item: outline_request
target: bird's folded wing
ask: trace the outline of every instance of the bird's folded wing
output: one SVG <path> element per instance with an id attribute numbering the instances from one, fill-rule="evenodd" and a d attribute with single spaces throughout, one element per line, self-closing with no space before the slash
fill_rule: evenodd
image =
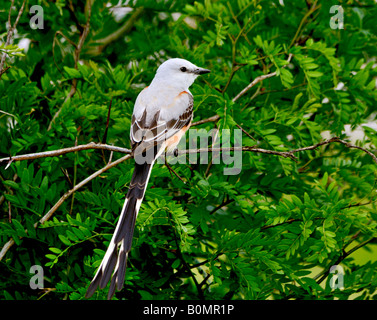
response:
<path id="1" fill-rule="evenodd" d="M 179 132 L 183 128 L 189 125 L 193 116 L 193 96 L 185 91 L 178 95 L 174 100 L 174 105 L 171 104 L 166 107 L 162 106 L 158 111 L 148 111 L 148 107 L 144 107 L 144 110 L 138 118 L 134 115 L 132 116 L 131 131 L 131 140 L 133 147 L 141 144 L 142 143 L 146 145 L 155 145 L 164 142 Z"/>

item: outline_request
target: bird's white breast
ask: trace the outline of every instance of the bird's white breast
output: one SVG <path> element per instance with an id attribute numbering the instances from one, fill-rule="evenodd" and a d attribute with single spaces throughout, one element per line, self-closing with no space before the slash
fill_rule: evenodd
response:
<path id="1" fill-rule="evenodd" d="M 155 115 L 159 110 L 159 119 L 161 121 L 168 121 L 172 119 L 178 119 L 181 114 L 188 108 L 190 101 L 189 95 L 191 95 L 188 89 L 183 91 L 174 87 L 162 86 L 158 88 L 154 87 L 147 87 L 141 91 L 135 102 L 134 113 L 136 119 L 140 119 L 146 109 L 146 125 L 152 122 Z"/>

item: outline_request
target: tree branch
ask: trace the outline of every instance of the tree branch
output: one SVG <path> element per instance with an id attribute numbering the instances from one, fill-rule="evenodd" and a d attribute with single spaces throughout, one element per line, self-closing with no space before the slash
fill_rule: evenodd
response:
<path id="1" fill-rule="evenodd" d="M 177 154 L 188 154 L 210 152 L 237 151 L 247 151 L 251 152 L 269 154 L 281 156 L 286 158 L 290 158 L 297 161 L 297 157 L 293 154 L 299 152 L 317 149 L 318 147 L 329 144 L 334 142 L 342 144 L 349 148 L 359 149 L 372 157 L 373 161 L 377 164 L 377 157 L 370 151 L 364 148 L 352 144 L 337 137 L 334 137 L 330 139 L 322 141 L 314 145 L 306 147 L 295 149 L 288 151 L 278 151 L 259 148 L 255 146 L 230 147 L 208 148 L 209 149 L 204 148 L 196 149 L 180 150 Z M 11 163 L 15 161 L 29 160 L 47 157 L 53 157 L 62 155 L 67 153 L 93 149 L 97 149 L 106 150 L 128 154 L 133 153 L 130 149 L 99 143 L 90 142 L 92 143 L 67 148 L 43 152 L 15 156 L 11 157 L 1 158 L 0 163 L 7 162 L 6 168 L 8 168 Z"/>
<path id="2" fill-rule="evenodd" d="M 110 162 L 104 167 L 82 181 L 73 188 L 65 193 L 59 200 L 38 222 L 42 224 L 49 219 L 56 210 L 60 207 L 62 203 L 76 191 L 102 173 L 124 161 L 132 157 L 131 150 L 123 148 L 102 144 L 91 143 L 58 150 L 17 156 L 0 159 L 0 163 L 8 160 L 7 168 L 13 161 L 18 161 L 57 156 L 72 152 L 91 149 L 98 149 L 114 151 L 123 153 L 127 153 L 127 155 L 113 162 Z M 363 148 L 344 141 L 337 137 L 334 137 L 311 146 L 300 148 L 285 152 L 279 152 L 277 151 L 258 148 L 251 146 L 224 148 L 219 148 L 183 150 L 178 153 L 182 154 L 208 152 L 233 151 L 248 151 L 260 153 L 271 154 L 290 158 L 294 160 L 298 158 L 294 157 L 294 153 L 310 150 L 313 150 L 321 146 L 335 142 L 340 143 L 349 148 L 355 148 L 361 150 L 371 156 L 375 163 L 377 164 L 377 157 L 371 152 Z M 11 238 L 3 247 L 0 253 L 0 261 L 13 244 L 16 242 Z M 37 222 L 34 226 L 36 228 L 38 224 Z"/>
<path id="3" fill-rule="evenodd" d="M 248 91 L 258 83 L 266 79 L 276 76 L 276 71 L 270 74 L 262 75 L 256 78 L 247 86 L 236 95 L 231 101 L 235 102 Z M 195 126 L 206 123 L 211 122 L 215 122 L 219 120 L 221 116 L 217 115 L 192 123 L 191 127 L 192 126 Z M 284 68 L 289 64 L 291 60 L 293 55 L 289 54 L 287 61 L 289 63 L 281 68 Z"/>
<path id="4" fill-rule="evenodd" d="M 124 25 L 109 35 L 102 39 L 95 40 L 91 45 L 88 52 L 86 52 L 90 55 L 96 56 L 102 53 L 103 50 L 111 43 L 117 40 L 123 36 L 125 34 L 131 30 L 137 20 L 141 17 L 145 10 L 142 6 L 133 10 L 132 14 L 124 24 Z"/>
<path id="5" fill-rule="evenodd" d="M 26 0 L 24 0 L 19 12 L 18 13 L 17 17 L 12 27 L 11 22 L 11 14 L 12 8 L 14 4 L 14 0 L 12 0 L 11 3 L 9 11 L 8 20 L 9 27 L 5 44 L 5 48 L 9 45 L 15 29 L 23 12 L 25 5 Z M 2 75 L 5 71 L 9 69 L 9 67 L 8 67 L 4 69 L 4 65 L 7 54 L 8 53 L 4 52 L 1 59 L 0 64 L 0 80 L 2 76 Z"/>
<path id="6" fill-rule="evenodd" d="M 15 161 L 29 160 L 48 157 L 53 157 L 62 155 L 68 153 L 85 150 L 96 149 L 114 151 L 127 154 L 131 154 L 131 150 L 129 149 L 119 147 L 100 143 L 92 142 L 84 145 L 80 145 L 72 147 L 49 151 L 42 152 L 8 157 L 0 159 L 0 164 L 4 162 L 8 162 L 6 168 L 8 168 L 11 163 Z"/>
<path id="7" fill-rule="evenodd" d="M 302 19 L 296 32 L 289 46 L 289 48 L 293 46 L 296 41 L 299 37 L 301 31 L 306 21 L 309 17 L 311 15 L 317 10 L 321 8 L 321 4 L 317 6 L 317 4 L 318 0 L 316 0 L 313 4 L 312 6 Z"/>
<path id="8" fill-rule="evenodd" d="M 254 86 L 258 83 L 268 78 L 270 78 L 276 76 L 277 72 L 276 71 L 269 74 L 262 75 L 256 78 L 247 86 L 232 99 L 233 102 L 235 102 L 243 95 Z M 285 68 L 290 62 L 292 58 L 292 54 L 289 54 L 287 61 L 289 63 L 281 68 Z"/>
<path id="9" fill-rule="evenodd" d="M 312 146 L 300 148 L 289 151 L 289 153 L 293 153 L 310 150 L 314 150 L 320 146 L 328 144 L 334 142 L 340 143 L 344 145 L 349 148 L 352 148 L 361 150 L 371 156 L 374 162 L 377 164 L 377 157 L 370 151 L 366 149 L 352 144 L 337 137 L 333 137 L 333 138 L 326 140 L 323 141 Z"/>
<path id="10" fill-rule="evenodd" d="M 8 161 L 7 168 L 14 161 L 18 161 L 57 156 L 72 152 L 91 149 L 98 149 L 114 151 L 123 153 L 127 153 L 127 155 L 113 162 L 110 162 L 104 167 L 82 181 L 73 188 L 65 193 L 59 200 L 38 222 L 42 224 L 49 219 L 56 210 L 60 207 L 62 203 L 76 191 L 102 173 L 124 161 L 131 158 L 133 156 L 131 150 L 114 146 L 107 145 L 99 143 L 88 143 L 90 144 L 76 146 L 74 147 L 57 150 L 31 154 L 22 155 L 13 157 L 9 157 L 0 159 L 0 163 Z M 353 148 L 361 150 L 371 156 L 375 163 L 377 164 L 377 157 L 370 151 L 342 140 L 338 137 L 334 137 L 311 146 L 295 149 L 289 151 L 283 152 L 258 148 L 254 146 L 248 146 L 240 147 L 200 149 L 183 150 L 178 153 L 183 154 L 209 152 L 232 151 L 247 151 L 259 153 L 271 154 L 291 158 L 293 161 L 297 159 L 294 154 L 299 152 L 317 149 L 318 147 L 329 144 L 334 142 L 342 144 L 349 148 Z M 10 239 L 4 246 L 0 253 L 0 261 L 11 246 L 15 243 L 13 239 Z M 33 226 L 37 227 L 38 223 Z"/>
<path id="11" fill-rule="evenodd" d="M 218 115 L 216 115 L 206 119 L 200 120 L 191 124 L 191 127 L 199 125 L 205 123 L 211 122 L 215 122 L 220 119 L 220 116 Z"/>
<path id="12" fill-rule="evenodd" d="M 104 172 L 132 157 L 130 154 L 129 154 L 113 162 L 108 163 L 107 165 L 94 173 L 82 181 L 64 194 L 59 200 L 38 222 L 33 225 L 35 229 L 39 223 L 42 224 L 46 221 L 50 219 L 54 212 L 61 206 L 64 201 L 68 198 L 75 192 L 83 186 Z M 6 253 L 12 246 L 16 242 L 11 238 L 3 247 L 0 253 L 0 262 Z"/>
<path id="13" fill-rule="evenodd" d="M 298 159 L 293 155 L 293 153 L 289 151 L 285 152 L 281 152 L 273 150 L 269 150 L 260 148 L 258 148 L 255 146 L 245 146 L 241 147 L 235 147 L 213 148 L 205 149 L 207 148 L 196 149 L 182 150 L 177 153 L 182 154 L 191 154 L 195 153 L 214 152 L 235 151 L 248 151 L 258 153 L 271 154 L 281 156 L 287 158 L 292 158 L 290 159 L 294 160 Z"/>
<path id="14" fill-rule="evenodd" d="M 319 284 L 321 283 L 328 277 L 329 273 L 329 270 L 331 266 L 340 264 L 342 261 L 354 252 L 363 247 L 375 239 L 375 237 L 372 237 L 367 240 L 363 242 L 360 243 L 348 251 L 347 252 L 343 250 L 342 254 L 341 255 L 336 261 L 331 263 L 328 268 L 326 268 L 318 274 L 312 278 Z"/>
<path id="15" fill-rule="evenodd" d="M 180 151 L 179 154 L 186 154 L 195 153 L 210 152 L 233 151 L 247 151 L 259 153 L 270 154 L 281 156 L 286 158 L 290 158 L 293 160 L 297 160 L 297 157 L 293 154 L 299 152 L 316 149 L 321 146 L 329 144 L 335 142 L 340 143 L 344 145 L 349 148 L 353 148 L 361 150 L 371 156 L 374 162 L 377 164 L 377 157 L 373 153 L 366 149 L 352 144 L 345 141 L 337 137 L 333 137 L 335 138 L 328 139 L 311 146 L 295 149 L 289 151 L 285 151 L 279 152 L 281 151 L 270 150 L 259 148 L 255 146 L 232 147 L 226 148 L 194 149 Z"/>
<path id="16" fill-rule="evenodd" d="M 77 46 L 75 46 L 74 59 L 74 68 L 77 69 L 77 66 L 83 46 L 84 43 L 89 33 L 92 8 L 91 9 L 92 4 L 90 4 L 88 8 L 88 18 L 86 24 L 82 33 L 79 39 Z M 72 78 L 72 83 L 70 91 L 63 103 L 63 104 L 71 98 L 76 93 L 77 87 L 77 80 L 75 77 L 73 80 Z M 51 130 L 52 124 L 59 115 L 61 111 L 62 107 L 61 106 L 57 112 L 56 112 L 51 120 L 49 125 L 47 131 Z M 61 31 L 60 34 L 62 34 Z"/>

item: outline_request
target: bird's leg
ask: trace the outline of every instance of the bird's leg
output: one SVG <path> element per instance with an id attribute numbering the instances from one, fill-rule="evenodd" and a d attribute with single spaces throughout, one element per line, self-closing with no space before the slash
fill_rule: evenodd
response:
<path id="1" fill-rule="evenodd" d="M 184 184 L 186 184 L 186 180 L 185 182 L 172 168 L 168 163 L 167 161 L 166 154 L 166 150 L 165 153 L 165 164 L 168 169 L 171 175 L 172 171 Z M 174 155 L 177 151 L 178 154 L 178 149 L 176 149 L 178 148 L 174 149 Z"/>

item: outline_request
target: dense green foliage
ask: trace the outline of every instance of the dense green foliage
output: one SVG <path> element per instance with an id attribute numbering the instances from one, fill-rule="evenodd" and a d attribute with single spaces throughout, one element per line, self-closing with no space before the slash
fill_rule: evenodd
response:
<path id="1" fill-rule="evenodd" d="M 374 1 L 252 0 L 157 1 L 143 0 L 120 1 L 134 9 L 123 16 L 115 16 L 117 0 L 102 1 L 56 0 L 28 0 L 11 43 L 18 46 L 30 39 L 27 50 L 21 51 L 16 47 L 0 47 L 0 55 L 12 49 L 3 66 L 7 68 L 0 81 L 0 156 L 4 157 L 52 150 L 101 141 L 105 132 L 108 109 L 111 101 L 111 115 L 106 143 L 129 149 L 129 127 L 135 97 L 152 80 L 158 64 L 171 57 L 180 57 L 211 70 L 210 74 L 199 78 L 190 89 L 195 99 L 194 122 L 218 115 L 217 121 L 204 123 L 194 128 L 219 129 L 243 129 L 242 144 L 280 152 L 314 145 L 331 136 L 350 141 L 344 126 L 363 129 L 364 134 L 355 144 L 376 154 L 377 130 L 365 125 L 376 118 L 377 6 Z M 297 160 L 272 154 L 243 151 L 242 171 L 236 175 L 223 175 L 226 164 L 172 164 L 172 168 L 186 183 L 177 178 L 163 163 L 155 165 L 137 222 L 133 244 L 127 268 L 125 288 L 114 297 L 121 299 L 319 299 L 377 298 L 377 261 L 358 262 L 351 254 L 366 249 L 373 250 L 377 234 L 376 187 L 377 164 L 365 151 L 335 142 L 294 154 Z M 0 170 L 0 249 L 13 237 L 15 243 L 0 261 L 0 299 L 82 299 L 111 238 L 133 170 L 133 159 L 128 160 L 99 175 L 66 199 L 45 223 L 34 226 L 68 190 L 107 164 L 110 151 L 87 150 L 59 156 L 12 162 L 6 171 L 4 162 Z M 343 290 L 331 288 L 328 273 L 331 266 L 339 264 L 345 269 Z M 330 6 L 341 4 L 344 11 L 344 29 L 330 29 Z M 44 273 L 44 289 L 30 289 L 31 265 L 42 265 Z M 29 22 L 33 3 L 43 7 L 44 29 L 31 29 Z M 3 44 L 7 36 L 6 24 L 10 2 L 1 0 L 0 34 Z M 259 82 L 234 102 L 236 95 L 258 77 L 273 72 L 277 75 Z M 10 17 L 14 23 L 23 1 L 16 0 Z M 104 290 L 96 293 L 91 299 L 106 299 Z M 112 162 L 124 155 L 114 152 Z"/>

